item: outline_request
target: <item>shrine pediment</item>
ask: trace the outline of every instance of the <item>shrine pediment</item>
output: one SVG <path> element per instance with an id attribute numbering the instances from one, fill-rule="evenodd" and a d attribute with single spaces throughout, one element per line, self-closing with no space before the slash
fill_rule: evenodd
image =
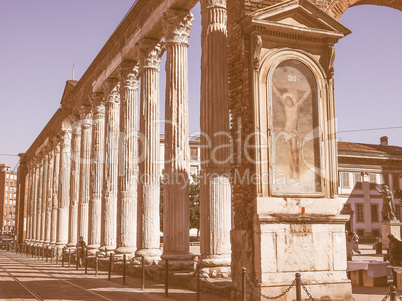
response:
<path id="1" fill-rule="evenodd" d="M 283 33 L 294 34 L 314 38 L 320 38 L 331 37 L 338 39 L 351 33 L 348 28 L 316 6 L 307 0 L 289 0 L 284 2 L 264 8 L 254 12 L 246 17 L 242 21 L 244 28 L 247 32 L 258 32 L 265 31 L 272 34 L 277 33 Z"/>

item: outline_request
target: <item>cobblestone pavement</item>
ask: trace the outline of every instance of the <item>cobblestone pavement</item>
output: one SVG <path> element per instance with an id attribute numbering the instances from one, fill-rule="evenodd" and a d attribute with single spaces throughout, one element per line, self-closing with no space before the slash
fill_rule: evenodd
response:
<path id="1" fill-rule="evenodd" d="M 146 290 L 140 291 L 141 283 L 139 278 L 129 277 L 126 278 L 126 285 L 122 285 L 122 276 L 117 275 L 113 275 L 111 281 L 107 280 L 108 276 L 107 272 L 100 270 L 96 278 L 93 269 L 88 269 L 88 274 L 85 274 L 82 268 L 77 271 L 74 265 L 69 269 L 60 265 L 51 264 L 47 262 L 22 255 L 4 251 L 0 251 L 0 300 L 118 300 L 148 300 L 152 301 L 167 300 L 187 301 L 196 300 L 196 293 L 192 291 L 175 288 L 169 288 L 169 298 L 164 297 L 164 285 L 148 280 L 146 282 Z M 214 296 L 203 293 L 200 300 L 217 301 L 228 300 L 217 296 Z"/>

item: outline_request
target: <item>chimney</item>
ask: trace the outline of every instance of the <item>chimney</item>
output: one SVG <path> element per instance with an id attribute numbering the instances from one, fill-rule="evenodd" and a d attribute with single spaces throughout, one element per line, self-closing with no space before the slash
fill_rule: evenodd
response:
<path id="1" fill-rule="evenodd" d="M 388 146 L 388 138 L 387 136 L 383 136 L 381 137 L 380 138 L 380 145 L 387 146 Z"/>

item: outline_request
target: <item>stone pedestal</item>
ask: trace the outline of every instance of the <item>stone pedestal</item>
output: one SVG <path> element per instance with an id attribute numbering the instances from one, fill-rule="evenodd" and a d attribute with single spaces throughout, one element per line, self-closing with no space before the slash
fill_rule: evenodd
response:
<path id="1" fill-rule="evenodd" d="M 385 221 L 381 222 L 381 229 L 382 245 L 382 249 L 388 249 L 389 245 L 389 242 L 388 235 L 391 234 L 396 238 L 399 240 L 401 239 L 401 233 L 400 228 L 402 224 L 399 220 L 394 220 L 390 221 Z"/>

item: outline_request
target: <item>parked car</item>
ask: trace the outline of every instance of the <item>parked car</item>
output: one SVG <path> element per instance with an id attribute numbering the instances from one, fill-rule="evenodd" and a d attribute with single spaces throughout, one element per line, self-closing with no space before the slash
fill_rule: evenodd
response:
<path id="1" fill-rule="evenodd" d="M 15 241 L 11 238 L 3 238 L 1 241 L 0 245 L 1 249 L 4 249 L 2 250 L 6 249 L 6 245 L 9 244 L 13 244 L 14 242 Z"/>

